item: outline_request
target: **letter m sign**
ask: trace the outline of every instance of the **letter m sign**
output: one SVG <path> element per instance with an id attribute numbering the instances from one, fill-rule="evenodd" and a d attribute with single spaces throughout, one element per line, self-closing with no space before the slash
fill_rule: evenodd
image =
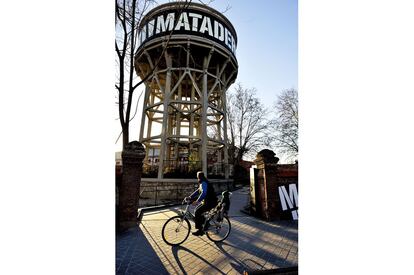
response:
<path id="1" fill-rule="evenodd" d="M 280 200 L 282 208 L 283 211 L 287 210 L 291 210 L 292 212 L 292 216 L 293 220 L 297 220 L 298 218 L 298 211 L 297 213 L 298 205 L 298 193 L 297 189 L 296 184 L 291 184 L 287 187 L 289 188 L 289 192 L 288 193 L 285 186 L 279 186 L 278 188 Z"/>

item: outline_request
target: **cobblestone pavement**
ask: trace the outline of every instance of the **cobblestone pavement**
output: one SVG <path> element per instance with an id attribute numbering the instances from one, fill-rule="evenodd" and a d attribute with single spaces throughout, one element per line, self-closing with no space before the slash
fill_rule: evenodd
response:
<path id="1" fill-rule="evenodd" d="M 232 203 L 229 215 L 232 227 L 229 237 L 222 243 L 211 242 L 206 236 L 198 237 L 191 235 L 181 246 L 171 247 L 164 242 L 161 235 L 162 226 L 168 218 L 177 214 L 179 207 L 145 213 L 139 228 L 134 228 L 116 237 L 116 274 L 240 274 L 247 269 L 271 269 L 298 265 L 298 234 L 296 221 L 288 221 L 266 222 L 243 214 L 239 211 L 248 201 L 248 189 L 242 189 L 234 192 L 231 199 Z M 193 232 L 195 223 L 190 222 Z"/>

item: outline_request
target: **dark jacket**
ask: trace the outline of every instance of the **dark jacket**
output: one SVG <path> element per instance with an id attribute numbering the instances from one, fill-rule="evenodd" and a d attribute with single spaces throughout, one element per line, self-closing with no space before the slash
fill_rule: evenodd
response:
<path id="1" fill-rule="evenodd" d="M 193 199 L 198 195 L 197 202 L 201 202 L 206 205 L 210 206 L 214 206 L 217 205 L 217 197 L 215 193 L 215 191 L 212 185 L 208 181 L 204 181 L 200 183 L 199 188 L 199 189 L 194 192 L 190 197 Z"/>

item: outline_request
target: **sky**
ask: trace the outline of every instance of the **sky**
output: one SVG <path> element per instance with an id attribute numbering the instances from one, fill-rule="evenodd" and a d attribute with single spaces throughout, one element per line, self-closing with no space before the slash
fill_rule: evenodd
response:
<path id="1" fill-rule="evenodd" d="M 225 15 L 233 25 L 237 33 L 238 41 L 236 56 L 239 67 L 238 76 L 235 83 L 240 83 L 246 88 L 256 88 L 258 97 L 265 106 L 271 110 L 273 105 L 276 101 L 278 94 L 285 89 L 298 88 L 298 8 L 296 0 L 260 0 L 256 1 L 244 0 L 215 0 L 209 6 L 221 12 L 225 11 Z M 140 127 L 142 106 L 142 97 L 138 104 L 138 112 L 135 118 L 131 123 L 130 140 L 138 140 Z M 118 137 L 120 130 L 120 122 L 116 119 L 116 127 L 117 131 L 114 141 Z M 122 137 L 116 144 L 116 151 L 121 151 L 122 145 Z M 140 90 L 134 94 L 134 104 L 132 109 L 135 110 L 136 104 Z M 158 1 L 159 5 L 170 1 Z M 234 83 L 229 89 L 234 90 Z M 114 108 L 116 113 L 118 108 Z M 226 10 L 229 5 L 230 9 Z"/>

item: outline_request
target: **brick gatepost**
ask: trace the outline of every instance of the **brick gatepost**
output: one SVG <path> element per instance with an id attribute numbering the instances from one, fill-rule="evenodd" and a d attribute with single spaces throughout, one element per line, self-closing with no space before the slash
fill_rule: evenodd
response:
<path id="1" fill-rule="evenodd" d="M 267 220 L 271 220 L 280 219 L 280 209 L 279 205 L 280 201 L 277 190 L 277 165 L 279 158 L 275 157 L 275 154 L 272 150 L 264 149 L 258 153 L 254 162 L 256 165 L 258 170 L 257 179 L 257 188 L 258 194 L 256 194 L 256 202 L 259 209 L 258 214 L 261 216 L 259 217 Z"/>
<path id="2" fill-rule="evenodd" d="M 143 159 L 145 158 L 145 149 L 143 145 L 137 141 L 133 141 L 128 143 L 122 153 L 122 179 L 121 184 L 119 187 L 119 207 L 118 211 L 119 215 L 119 230 L 124 230 L 137 224 L 137 217 L 139 202 L 139 193 L 141 180 Z"/>

